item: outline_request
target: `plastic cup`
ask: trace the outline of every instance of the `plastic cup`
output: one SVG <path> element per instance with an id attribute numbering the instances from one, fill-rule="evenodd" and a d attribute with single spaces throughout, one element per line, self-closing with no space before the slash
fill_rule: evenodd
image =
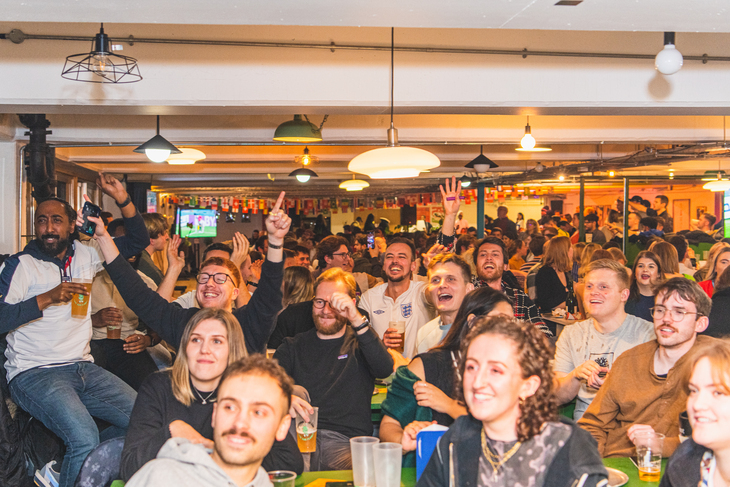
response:
<path id="1" fill-rule="evenodd" d="M 310 416 L 309 421 L 307 421 L 297 413 L 296 418 L 296 422 L 297 442 L 300 452 L 305 453 L 311 453 L 316 451 L 317 430 L 318 418 L 318 407 L 314 407 L 314 412 Z"/>
<path id="2" fill-rule="evenodd" d="M 71 313 L 72 317 L 79 318 L 86 318 L 88 314 L 88 310 L 90 298 L 90 295 L 77 294 L 75 293 L 72 298 L 71 305 L 72 303 Z M 92 284 L 92 280 L 89 279 L 73 278 L 71 282 L 80 283 L 84 285 L 89 293 L 91 292 Z"/>
<path id="3" fill-rule="evenodd" d="M 401 481 L 402 445 L 395 443 L 379 443 L 372 446 L 374 459 L 376 487 L 400 487 Z"/>
<path id="4" fill-rule="evenodd" d="M 274 487 L 295 487 L 296 478 L 297 476 L 295 472 L 282 470 L 279 470 L 268 472 L 269 478 L 272 483 Z"/>
<path id="5" fill-rule="evenodd" d="M 376 487 L 374 459 L 373 454 L 373 446 L 380 442 L 379 438 L 362 436 L 356 437 L 350 439 L 353 475 L 353 482 L 356 487 Z"/>
<path id="6" fill-rule="evenodd" d="M 641 481 L 648 482 L 659 482 L 661 471 L 661 464 L 663 443 L 665 435 L 651 431 L 639 433 L 635 436 L 634 441 L 636 445 L 637 459 L 637 464 L 639 471 L 639 477 Z"/>
<path id="7" fill-rule="evenodd" d="M 406 322 L 404 321 L 389 321 L 389 328 L 395 328 L 400 336 L 401 340 L 401 344 L 393 350 L 403 353 L 404 351 L 405 334 Z"/>

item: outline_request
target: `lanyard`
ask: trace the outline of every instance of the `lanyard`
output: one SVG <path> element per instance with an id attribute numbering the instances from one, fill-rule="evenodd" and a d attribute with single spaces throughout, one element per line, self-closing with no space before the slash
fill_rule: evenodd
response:
<path id="1" fill-rule="evenodd" d="M 61 279 L 61 282 L 71 282 L 72 278 L 70 270 L 71 263 L 73 256 L 68 256 L 65 263 L 63 267 L 59 267 L 59 271 Z"/>

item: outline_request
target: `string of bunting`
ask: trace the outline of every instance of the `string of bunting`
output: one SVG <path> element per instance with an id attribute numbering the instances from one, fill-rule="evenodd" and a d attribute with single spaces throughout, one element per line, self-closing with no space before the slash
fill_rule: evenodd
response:
<path id="1" fill-rule="evenodd" d="M 294 208 L 296 214 L 315 214 L 323 212 L 346 213 L 356 210 L 393 209 L 409 206 L 441 205 L 441 193 L 421 193 L 395 197 L 314 198 L 302 198 L 284 199 L 283 208 L 286 212 Z M 175 195 L 167 194 L 162 199 L 162 205 L 210 209 L 230 213 L 255 214 L 262 213 L 266 216 L 274 204 L 276 199 L 262 198 L 252 198 L 228 196 L 216 197 L 193 195 Z M 498 186 L 494 188 L 487 188 L 485 192 L 485 201 L 489 203 L 496 201 L 500 202 L 509 199 L 520 199 L 524 200 L 553 192 L 553 187 L 534 187 Z M 463 189 L 460 196 L 461 202 L 468 205 L 477 202 L 477 189 Z"/>

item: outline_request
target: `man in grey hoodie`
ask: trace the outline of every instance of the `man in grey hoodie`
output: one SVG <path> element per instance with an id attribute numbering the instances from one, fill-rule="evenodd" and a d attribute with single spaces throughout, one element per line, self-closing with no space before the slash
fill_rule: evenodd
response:
<path id="1" fill-rule="evenodd" d="M 181 438 L 172 438 L 165 443 L 155 460 L 150 461 L 129 480 L 127 487 L 153 486 L 158 487 L 214 487 L 272 487 L 266 471 L 261 467 L 262 460 L 272 447 L 275 439 L 281 441 L 288 433 L 291 420 L 289 412 L 293 383 L 284 370 L 274 362 L 261 355 L 254 355 L 231 364 L 222 377 L 212 418 L 214 434 L 214 447 L 212 452 Z"/>

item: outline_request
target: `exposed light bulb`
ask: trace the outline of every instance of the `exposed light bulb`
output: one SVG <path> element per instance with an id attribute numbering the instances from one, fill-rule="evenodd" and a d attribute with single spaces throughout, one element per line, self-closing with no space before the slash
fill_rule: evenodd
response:
<path id="1" fill-rule="evenodd" d="M 671 75 L 679 71 L 683 65 L 683 55 L 676 49 L 675 42 L 675 36 L 674 32 L 664 32 L 664 48 L 655 56 L 655 69 L 665 75 Z"/>
<path id="2" fill-rule="evenodd" d="M 536 146 L 536 142 L 534 138 L 530 133 L 526 133 L 521 140 L 521 147 L 525 149 L 532 149 Z"/>
<path id="3" fill-rule="evenodd" d="M 310 176 L 309 175 L 305 175 L 299 174 L 301 175 L 296 175 L 296 179 L 301 183 L 305 183 L 309 181 L 310 180 Z"/>
<path id="4" fill-rule="evenodd" d="M 96 52 L 90 59 L 90 66 L 92 71 L 96 74 L 100 76 L 111 71 L 112 69 L 112 65 L 107 54 L 102 52 Z"/>
<path id="5" fill-rule="evenodd" d="M 564 175 L 560 175 L 558 179 L 561 181 L 564 181 L 565 180 L 565 176 Z"/>
<path id="6" fill-rule="evenodd" d="M 615 171 L 611 170 L 609 171 L 608 172 L 608 176 L 611 177 L 615 177 Z"/>
<path id="7" fill-rule="evenodd" d="M 164 162 L 170 157 L 171 151 L 163 149 L 145 149 L 145 155 L 153 162 L 159 163 Z"/>

